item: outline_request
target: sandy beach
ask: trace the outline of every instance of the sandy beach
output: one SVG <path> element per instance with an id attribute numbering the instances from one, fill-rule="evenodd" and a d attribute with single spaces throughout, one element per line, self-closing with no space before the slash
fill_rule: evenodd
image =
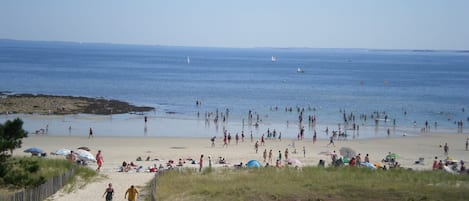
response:
<path id="1" fill-rule="evenodd" d="M 199 160 L 201 154 L 204 154 L 204 165 L 208 166 L 208 156 L 211 156 L 213 166 L 220 168 L 224 166 L 233 167 L 234 164 L 245 163 L 251 159 L 255 159 L 263 162 L 263 151 L 272 149 L 274 163 L 279 150 L 284 154 L 285 148 L 289 149 L 289 158 L 299 159 L 303 165 L 317 165 L 320 159 L 330 163 L 330 156 L 319 153 L 324 152 L 339 151 L 341 147 L 349 147 L 362 155 L 369 154 L 371 162 L 379 162 L 390 152 L 400 154 L 398 161 L 402 167 L 417 170 L 430 170 L 435 156 L 441 159 L 445 158 L 444 152 L 440 145 L 449 144 L 449 156 L 458 160 L 469 161 L 469 152 L 465 150 L 465 141 L 467 136 L 459 134 L 425 134 L 424 135 L 376 139 L 366 139 L 342 141 L 335 141 L 335 147 L 326 145 L 330 142 L 323 140 L 319 140 L 315 143 L 309 138 L 299 141 L 295 139 L 266 140 L 265 146 L 259 146 L 259 152 L 255 153 L 254 144 L 257 139 L 252 142 L 248 137 L 243 143 L 240 138 L 238 145 L 233 139 L 228 147 L 223 147 L 223 139 L 217 138 L 215 142 L 215 147 L 211 146 L 210 138 L 167 138 L 145 137 L 93 137 L 95 138 L 37 135 L 32 135 L 24 140 L 22 148 L 15 150 L 14 155 L 30 156 L 22 150 L 31 147 L 38 147 L 49 153 L 61 148 L 75 149 L 81 146 L 86 146 L 91 149 L 91 153 L 95 154 L 101 149 L 104 159 L 104 163 L 100 173 L 108 177 L 86 185 L 83 189 L 79 189 L 69 194 L 58 192 L 50 200 L 64 201 L 69 200 L 100 200 L 103 193 L 108 183 L 113 183 L 116 193 L 114 200 L 124 200 L 124 192 L 131 184 L 141 188 L 153 177 L 152 173 L 142 171 L 118 172 L 123 161 L 135 163 L 145 169 L 154 165 L 165 164 L 170 160 L 177 162 L 180 157 L 186 161 L 184 167 L 197 169 L 198 165 L 190 164 L 189 159 Z M 225 157 L 227 165 L 217 164 L 218 157 Z M 418 159 L 424 157 L 424 164 L 414 164 Z M 89 167 L 93 169 L 97 167 L 96 163 L 90 163 Z M 63 156 L 47 155 L 52 158 L 63 158 Z M 138 156 L 142 157 L 143 161 L 136 161 Z M 146 157 L 150 157 L 151 161 L 145 161 Z M 305 149 L 305 155 L 303 155 L 303 145 Z"/>

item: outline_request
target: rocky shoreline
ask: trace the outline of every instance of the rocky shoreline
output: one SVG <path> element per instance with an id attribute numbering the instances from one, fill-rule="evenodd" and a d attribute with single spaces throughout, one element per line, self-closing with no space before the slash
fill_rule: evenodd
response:
<path id="1" fill-rule="evenodd" d="M 25 114 L 52 114 L 56 115 L 77 114 L 81 113 L 86 114 L 107 115 L 114 114 L 137 113 L 146 112 L 154 110 L 156 108 L 151 107 L 130 105 L 129 103 L 117 100 L 110 100 L 102 98 L 79 97 L 69 96 L 59 96 L 39 94 L 17 94 L 9 95 L 6 93 L 1 93 L 0 100 L 0 114 L 24 113 Z"/>

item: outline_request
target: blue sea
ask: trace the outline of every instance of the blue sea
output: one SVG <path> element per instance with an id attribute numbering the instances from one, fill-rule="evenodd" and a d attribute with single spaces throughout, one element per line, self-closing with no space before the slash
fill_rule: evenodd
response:
<path id="1" fill-rule="evenodd" d="M 200 137 L 221 136 L 224 128 L 233 134 L 244 131 L 248 136 L 251 131 L 258 136 L 272 129 L 282 132 L 283 137 L 296 137 L 299 129 L 299 110 L 303 110 L 303 125 L 309 138 L 316 129 L 319 138 L 327 138 L 324 129 L 338 130 L 338 123 L 344 130 L 343 113 L 356 115 L 355 123 L 361 127 L 358 131 L 346 130 L 354 138 L 388 137 L 386 132 L 388 128 L 392 131 L 391 136 L 418 135 L 426 121 L 431 125 L 430 132 L 467 133 L 469 113 L 469 51 L 384 50 L 352 49 L 268 48 L 220 48 L 151 46 L 60 42 L 45 42 L 0 40 L 0 90 L 5 92 L 96 97 L 123 100 L 135 105 L 152 106 L 156 110 L 144 114 L 96 115 L 41 116 L 25 114 L 0 115 L 1 122 L 20 116 L 25 122 L 24 126 L 30 133 L 47 126 L 49 135 L 87 135 L 87 129 L 94 127 L 96 135 L 111 136 L 155 136 Z M 213 123 L 213 118 L 206 122 L 204 117 L 207 112 L 217 113 L 229 113 L 225 122 Z M 248 112 L 260 117 L 259 126 L 254 126 L 248 122 Z M 315 125 L 308 125 L 308 115 L 315 116 L 317 120 Z M 380 114 L 378 126 L 372 119 L 376 118 L 376 112 Z M 148 116 L 149 122 L 144 126 L 143 116 Z M 458 121 L 463 121 L 463 129 L 457 127 Z M 394 121 L 382 121 L 385 115 Z M 367 114 L 367 121 L 358 116 Z M 303 69 L 304 73 L 297 73 L 298 68 Z M 202 105 L 196 105 L 196 101 L 200 101 Z M 291 112 L 284 109 L 292 108 Z"/>

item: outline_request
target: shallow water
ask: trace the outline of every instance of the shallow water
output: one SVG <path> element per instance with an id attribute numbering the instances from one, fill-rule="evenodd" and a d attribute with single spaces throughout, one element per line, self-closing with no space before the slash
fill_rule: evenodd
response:
<path id="1" fill-rule="evenodd" d="M 229 109 L 228 124 L 224 126 L 233 133 L 241 131 L 243 118 L 245 122 L 245 131 L 250 132 L 251 128 L 246 126 L 248 111 L 258 114 L 263 121 L 257 130 L 252 128 L 253 132 L 264 133 L 268 128 L 280 130 L 287 136 L 295 137 L 298 130 L 298 114 L 296 108 L 305 108 L 304 119 L 313 114 L 318 118 L 316 128 L 319 137 L 326 137 L 323 131 L 327 126 L 331 130 L 338 130 L 338 124 L 343 122 L 343 112 L 355 114 L 360 130 L 360 138 L 386 136 L 388 126 L 397 135 L 419 133 L 426 120 L 433 127 L 435 121 L 439 132 L 458 133 L 456 121 L 464 121 L 463 133 L 468 127 L 469 87 L 469 54 L 462 52 L 414 51 L 408 50 L 392 51 L 353 49 L 286 49 L 264 48 L 240 49 L 116 45 L 15 41 L 1 40 L 0 45 L 0 77 L 0 91 L 11 91 L 15 93 L 34 93 L 111 98 L 127 101 L 133 104 L 156 107 L 156 111 L 145 114 L 151 118 L 145 133 L 142 115 L 122 115 L 104 116 L 73 115 L 55 118 L 22 116 L 25 120 L 25 127 L 32 132 L 49 124 L 49 133 L 55 135 L 68 135 L 68 127 L 72 125 L 72 133 L 87 135 L 88 127 L 93 127 L 97 135 L 164 136 L 206 136 L 219 135 L 223 128 L 221 120 L 217 131 L 215 124 L 206 127 L 204 117 L 205 112 L 222 113 Z M 389 123 L 381 122 L 377 130 L 370 116 L 375 111 L 380 112 L 382 119 L 385 111 L 390 119 L 396 119 L 396 129 Z M 367 114 L 367 122 L 358 119 L 360 114 Z M 302 67 L 305 73 L 296 73 L 297 67 Z M 310 135 L 315 130 L 305 125 Z M 271 56 L 277 56 L 277 62 L 271 62 Z M 294 112 L 285 112 L 285 107 L 292 108 Z M 196 100 L 203 102 L 199 107 L 195 105 Z M 2 116 L 0 120 L 11 118 Z M 195 116 L 198 111 L 201 117 Z M 188 55 L 191 62 L 187 63 Z"/>

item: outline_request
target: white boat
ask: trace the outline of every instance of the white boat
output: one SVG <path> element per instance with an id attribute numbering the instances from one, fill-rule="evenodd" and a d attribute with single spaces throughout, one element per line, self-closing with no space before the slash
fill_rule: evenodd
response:
<path id="1" fill-rule="evenodd" d="M 187 56 L 187 64 L 190 64 L 190 58 L 191 57 Z"/>
<path id="2" fill-rule="evenodd" d="M 272 62 L 276 62 L 276 57 L 272 56 L 271 59 Z"/>
<path id="3" fill-rule="evenodd" d="M 304 70 L 300 67 L 297 68 L 297 73 L 304 73 Z"/>

